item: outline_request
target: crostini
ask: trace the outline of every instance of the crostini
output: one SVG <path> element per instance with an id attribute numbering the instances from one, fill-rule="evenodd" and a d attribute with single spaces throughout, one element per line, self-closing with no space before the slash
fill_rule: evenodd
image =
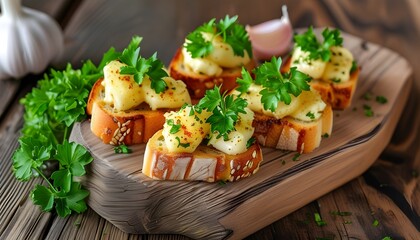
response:
<path id="1" fill-rule="evenodd" d="M 103 69 L 104 77 L 97 80 L 90 93 L 87 106 L 87 114 L 91 116 L 90 123 L 92 132 L 101 139 L 104 143 L 114 145 L 129 145 L 141 143 L 146 143 L 153 134 L 162 128 L 165 121 L 164 113 L 171 110 L 178 109 L 184 104 L 192 102 L 185 84 L 168 76 L 167 72 L 162 68 L 163 64 L 154 55 L 148 59 L 142 58 L 139 54 L 139 46 L 141 38 L 135 37 L 127 48 L 120 54 L 117 53 L 115 58 L 108 63 Z"/>
<path id="2" fill-rule="evenodd" d="M 180 180 L 213 182 L 218 181 L 235 181 L 250 176 L 258 171 L 262 158 L 262 153 L 261 149 L 252 136 L 254 131 L 252 125 L 254 113 L 246 107 L 246 101 L 241 98 L 235 98 L 231 95 L 226 96 L 220 94 L 220 89 L 216 86 L 213 90 L 207 90 L 206 96 L 196 105 L 185 105 L 181 110 L 165 113 L 166 120 L 163 129 L 157 132 L 147 143 L 144 156 L 142 172 L 153 179 L 164 180 Z"/>
<path id="3" fill-rule="evenodd" d="M 357 84 L 359 76 L 360 67 L 358 67 L 351 52 L 347 49 L 343 47 L 343 40 L 338 29 L 330 30 L 326 28 L 322 31 L 323 42 L 319 42 L 311 26 L 306 32 L 294 36 L 295 45 L 291 56 L 283 66 L 282 71 L 287 72 L 291 67 L 295 67 L 300 71 L 307 74 L 313 78 L 310 84 L 312 88 L 320 93 L 324 101 L 330 103 L 333 109 L 342 110 L 350 106 Z"/>
<path id="4" fill-rule="evenodd" d="M 206 90 L 211 89 L 215 86 L 221 86 L 221 92 L 233 89 L 236 85 L 236 78 L 240 76 L 242 66 L 251 71 L 255 66 L 252 54 L 252 46 L 245 28 L 237 22 L 237 16 L 231 17 L 227 16 L 218 23 L 213 19 L 206 23 L 187 35 L 183 46 L 179 48 L 168 66 L 170 74 L 173 78 L 183 80 L 186 84 L 190 92 L 190 96 L 194 99 L 201 99 L 204 95 Z"/>
<path id="5" fill-rule="evenodd" d="M 282 62 L 281 57 L 277 59 L 273 57 L 271 61 L 263 63 L 253 71 L 255 78 L 254 80 L 247 71 L 242 71 L 242 78 L 237 79 L 239 87 L 232 92 L 239 95 L 248 101 L 248 106 L 255 114 L 253 126 L 255 128 L 254 135 L 260 145 L 285 150 L 297 151 L 299 153 L 307 153 L 311 152 L 319 146 L 323 136 L 329 136 L 332 130 L 333 116 L 332 108 L 329 104 L 324 102 L 318 92 L 312 90 L 308 82 L 312 79 L 309 76 L 292 67 L 289 72 L 282 74 L 280 68 Z"/>

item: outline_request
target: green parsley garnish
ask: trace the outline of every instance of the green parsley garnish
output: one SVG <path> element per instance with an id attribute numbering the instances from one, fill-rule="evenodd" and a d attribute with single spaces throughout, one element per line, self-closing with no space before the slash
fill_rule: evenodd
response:
<path id="1" fill-rule="evenodd" d="M 122 66 L 119 73 L 124 74 L 133 75 L 134 80 L 139 84 L 142 84 L 143 79 L 146 75 L 150 78 L 151 82 L 151 88 L 155 90 L 157 94 L 164 91 L 167 87 L 166 82 L 162 79 L 168 76 L 167 72 L 163 69 L 164 65 L 157 57 L 156 53 L 147 59 L 140 56 L 140 49 L 139 45 L 142 40 L 142 38 L 138 36 L 134 36 L 126 49 L 124 49 L 122 53 L 118 58 L 121 62 L 126 64 L 127 66 Z"/>
<path id="2" fill-rule="evenodd" d="M 312 120 L 316 119 L 315 118 L 315 117 L 314 113 L 310 112 L 309 112 L 305 115 L 308 117 Z"/>
<path id="3" fill-rule="evenodd" d="M 31 198 L 35 204 L 40 206 L 43 211 L 50 211 L 54 209 L 60 217 L 65 217 L 74 212 L 81 213 L 87 209 L 85 199 L 89 194 L 76 179 L 85 174 L 85 166 L 91 162 L 92 158 L 87 150 L 83 146 L 68 142 L 70 132 L 74 124 L 87 118 L 86 109 L 89 93 L 94 83 L 103 76 L 103 67 L 112 60 L 116 60 L 121 54 L 110 48 L 104 55 L 99 65 L 95 66 L 91 61 L 86 61 L 80 69 L 73 69 L 69 63 L 63 71 L 51 69 L 49 74 L 45 74 L 43 79 L 38 81 L 37 86 L 23 98 L 19 101 L 24 107 L 24 124 L 22 130 L 22 135 L 19 139 L 20 146 L 14 153 L 12 157 L 13 163 L 12 169 L 16 178 L 22 181 L 27 181 L 36 177 L 42 177 L 47 186 L 37 184 L 31 192 Z M 48 169 L 49 163 L 57 163 L 57 169 Z"/>
<path id="4" fill-rule="evenodd" d="M 182 125 L 180 124 L 175 124 L 173 119 L 168 119 L 166 122 L 168 126 L 171 126 L 170 133 L 173 134 L 178 133 L 176 132 L 180 131 Z"/>
<path id="5" fill-rule="evenodd" d="M 297 70 L 296 67 L 292 67 L 288 73 L 283 74 L 280 72 L 280 68 L 282 61 L 280 56 L 277 60 L 274 56 L 270 62 L 265 62 L 254 70 L 255 78 L 254 83 L 263 87 L 263 90 L 260 91 L 261 97 L 261 102 L 263 105 L 264 109 L 274 112 L 277 107 L 279 102 L 281 101 L 288 105 L 291 101 L 291 95 L 297 97 L 303 90 L 308 91 L 311 89 L 308 83 L 311 79 L 309 76 Z M 243 69 L 242 72 L 242 78 L 238 78 L 237 82 L 239 86 L 237 90 L 241 92 L 241 94 L 246 92 L 253 81 L 249 73 Z"/>
<path id="6" fill-rule="evenodd" d="M 370 117 L 372 117 L 374 114 L 373 110 L 370 105 L 364 104 L 363 107 L 365 116 Z"/>
<path id="7" fill-rule="evenodd" d="M 93 159 L 84 147 L 75 143 L 69 143 L 66 139 L 63 144 L 43 146 L 40 140 L 29 137 L 23 137 L 19 139 L 20 146 L 13 156 L 13 168 L 16 178 L 23 181 L 27 181 L 32 177 L 40 176 L 45 180 L 48 186 L 41 185 L 37 184 L 30 194 L 31 198 L 35 204 L 40 206 L 43 211 L 51 211 L 54 206 L 59 216 L 64 217 L 69 215 L 73 211 L 79 213 L 86 210 L 87 206 L 84 200 L 90 193 L 86 190 L 82 189 L 80 183 L 73 180 L 73 177 L 81 176 L 85 175 L 85 165 L 89 164 Z M 59 164 L 59 170 L 53 172 L 49 179 L 42 171 L 43 162 L 54 158 Z"/>
<path id="8" fill-rule="evenodd" d="M 292 159 L 294 161 L 298 161 L 301 155 L 300 153 L 296 153 Z"/>
<path id="9" fill-rule="evenodd" d="M 388 236 L 387 236 L 383 238 L 381 239 L 383 240 L 392 240 L 392 238 Z"/>
<path id="10" fill-rule="evenodd" d="M 230 18 L 227 14 L 224 19 L 221 19 L 217 24 L 215 19 L 211 19 L 209 22 L 205 23 L 189 34 L 187 35 L 186 39 L 188 40 L 185 45 L 188 52 L 190 52 L 192 57 L 195 58 L 204 57 L 210 54 L 213 50 L 213 46 L 211 41 L 207 41 L 203 36 L 202 33 L 208 33 L 213 34 L 213 37 L 220 36 L 223 38 L 223 41 L 231 46 L 235 55 L 243 57 L 245 50 L 252 59 L 252 48 L 251 43 L 249 39 L 248 34 L 244 27 L 237 22 L 237 16 Z"/>
<path id="11" fill-rule="evenodd" d="M 131 153 L 132 151 L 128 146 L 124 145 L 118 145 L 120 146 L 115 146 L 114 148 L 114 152 L 118 154 L 122 153 L 125 154 Z"/>
<path id="12" fill-rule="evenodd" d="M 357 70 L 358 66 L 356 60 L 354 60 L 353 59 L 352 64 L 350 71 L 350 74 Z"/>
<path id="13" fill-rule="evenodd" d="M 379 225 L 379 221 L 376 219 L 375 219 L 372 224 L 375 228 L 376 227 Z"/>
<path id="14" fill-rule="evenodd" d="M 331 56 L 331 52 L 330 48 L 333 46 L 342 46 L 343 39 L 340 35 L 340 31 L 336 29 L 334 30 L 330 30 L 327 28 L 324 29 L 322 33 L 323 39 L 323 43 L 319 42 L 316 36 L 313 31 L 313 27 L 311 25 L 306 32 L 302 34 L 298 34 L 294 36 L 294 41 L 298 47 L 299 47 L 304 51 L 309 53 L 309 59 L 321 59 L 325 62 L 329 61 Z"/>
<path id="15" fill-rule="evenodd" d="M 190 145 L 190 143 L 181 143 L 181 141 L 179 137 L 177 135 L 175 139 L 177 140 L 178 144 L 177 148 L 178 147 L 188 148 Z"/>
<path id="16" fill-rule="evenodd" d="M 384 104 L 388 102 L 387 98 L 383 96 L 376 96 L 376 102 L 383 104 Z"/>
<path id="17" fill-rule="evenodd" d="M 322 138 L 328 138 L 329 136 L 329 134 L 328 133 L 324 133 L 322 136 Z"/>
<path id="18" fill-rule="evenodd" d="M 317 225 L 319 226 L 323 226 L 327 225 L 325 221 L 323 221 L 319 213 L 314 213 L 314 219 Z"/>
<path id="19" fill-rule="evenodd" d="M 241 113 L 246 114 L 245 108 L 248 104 L 246 100 L 240 97 L 235 97 L 232 95 L 221 94 L 218 86 L 213 87 L 215 89 L 207 90 L 205 96 L 201 99 L 197 105 L 198 108 L 205 109 L 213 114 L 205 121 L 211 124 L 211 132 L 214 134 L 219 134 L 215 137 L 217 138 L 223 137 L 226 141 L 228 138 L 228 134 L 235 129 L 235 125 L 238 119 L 238 114 Z"/>
<path id="20" fill-rule="evenodd" d="M 255 137 L 250 137 L 252 138 L 248 139 L 246 146 L 247 149 L 251 147 L 255 142 L 256 141 Z"/>

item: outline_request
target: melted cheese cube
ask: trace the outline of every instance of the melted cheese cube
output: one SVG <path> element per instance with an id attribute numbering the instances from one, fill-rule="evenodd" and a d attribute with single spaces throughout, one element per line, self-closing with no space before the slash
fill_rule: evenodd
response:
<path id="1" fill-rule="evenodd" d="M 244 55 L 243 57 L 235 55 L 233 50 L 231 46 L 223 41 L 222 36 L 214 36 L 214 34 L 202 32 L 203 38 L 207 41 L 211 41 L 213 48 L 212 52 L 207 56 L 200 58 L 192 58 L 191 54 L 187 51 L 185 47 L 182 50 L 184 58 L 184 64 L 193 72 L 199 74 L 203 74 L 209 76 L 218 76 L 223 73 L 223 68 L 233 68 L 240 67 L 247 64 L 251 61 L 250 57 L 244 49 Z M 188 43 L 187 39 L 184 43 Z"/>
<path id="2" fill-rule="evenodd" d="M 271 112 L 271 110 L 265 110 L 262 103 L 261 102 L 261 95 L 259 92 L 263 89 L 261 85 L 252 84 L 249 89 L 247 93 L 242 95 L 242 97 L 246 99 L 248 102 L 248 107 L 255 112 L 259 113 L 279 119 L 288 116 L 294 112 L 299 108 L 299 99 L 293 96 L 291 96 L 291 101 L 289 105 L 288 105 L 283 102 L 278 102 L 278 105 L 274 112 Z"/>
<path id="3" fill-rule="evenodd" d="M 126 65 L 118 61 L 112 61 L 106 65 L 103 70 L 104 72 L 104 79 L 102 83 L 105 89 L 105 94 L 104 101 L 109 104 L 113 106 L 115 110 L 120 111 L 128 110 L 138 105 L 144 101 L 144 95 L 141 87 L 134 80 L 133 76 L 129 75 L 120 75 L 120 68 Z"/>
<path id="4" fill-rule="evenodd" d="M 162 135 L 163 135 L 165 139 L 165 143 L 167 147 L 169 152 L 177 153 L 178 152 L 183 152 L 192 153 L 198 146 L 202 141 L 206 135 L 210 132 L 210 124 L 206 123 L 207 118 L 212 114 L 204 110 L 200 114 L 193 110 L 191 106 L 188 106 L 178 111 L 173 111 L 165 113 L 166 121 L 163 127 Z M 174 130 L 178 127 L 178 131 Z"/>
<path id="5" fill-rule="evenodd" d="M 223 41 L 223 38 L 219 35 L 212 39 L 213 51 L 206 57 L 217 64 L 222 67 L 227 68 L 231 68 L 240 67 L 250 62 L 250 58 L 247 52 L 247 51 L 244 50 L 244 55 L 243 57 L 235 55 L 233 50 L 231 46 Z M 203 33 L 203 35 L 209 34 L 207 33 Z M 210 37 L 205 37 L 205 39 L 208 38 L 212 38 Z"/>
<path id="6" fill-rule="evenodd" d="M 158 93 L 153 89 L 151 87 L 151 81 L 149 77 L 144 77 L 142 84 L 142 86 L 145 98 L 145 102 L 149 104 L 150 108 L 153 110 L 160 108 L 178 108 L 182 107 L 186 103 L 191 103 L 191 99 L 187 89 L 185 83 L 179 80 L 176 80 L 170 77 L 165 77 L 164 80 L 167 84 L 167 88 L 164 92 Z"/>
<path id="7" fill-rule="evenodd" d="M 293 117 L 293 118 L 308 122 L 316 120 L 320 118 L 326 106 L 325 102 L 321 99 L 321 97 L 317 92 L 313 91 L 304 91 L 297 97 L 299 101 L 299 107 L 296 111 L 289 115 Z"/>
<path id="8" fill-rule="evenodd" d="M 195 73 L 210 76 L 218 76 L 222 74 L 223 69 L 214 62 L 206 58 L 192 58 L 191 54 L 184 48 L 183 47 L 182 51 L 184 58 L 184 62 L 185 66 L 189 68 L 189 70 Z"/>
<path id="9" fill-rule="evenodd" d="M 227 154 L 234 155 L 242 153 L 247 150 L 247 144 L 248 140 L 252 137 L 254 130 L 252 126 L 253 118 L 254 118 L 254 114 L 249 108 L 245 108 L 246 114 L 240 113 L 238 115 L 238 120 L 235 126 L 236 130 L 232 131 L 228 134 L 228 140 L 224 141 L 223 137 L 217 138 L 216 139 L 217 135 L 213 135 L 209 141 L 209 144 L 215 148 Z"/>
<path id="10" fill-rule="evenodd" d="M 347 82 L 350 78 L 350 72 L 352 65 L 353 60 L 353 56 L 351 52 L 345 48 L 341 47 L 334 46 L 330 48 L 331 52 L 331 56 L 330 60 L 327 64 L 324 72 L 322 78 L 325 81 L 337 83 L 343 82 Z"/>
<path id="11" fill-rule="evenodd" d="M 291 63 L 291 67 L 295 67 L 300 71 L 308 75 L 314 79 L 318 79 L 322 77 L 326 67 L 326 63 L 324 62 L 320 59 L 315 60 L 311 59 L 308 58 L 309 54 L 308 52 L 302 51 L 300 47 L 296 47 L 292 55 Z"/>

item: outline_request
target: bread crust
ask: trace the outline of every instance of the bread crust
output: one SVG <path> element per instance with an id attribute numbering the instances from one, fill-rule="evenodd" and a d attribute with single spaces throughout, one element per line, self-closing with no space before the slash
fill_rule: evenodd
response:
<path id="1" fill-rule="evenodd" d="M 352 100 L 357 84 L 359 76 L 360 71 L 360 67 L 359 67 L 351 73 L 349 81 L 340 83 L 328 82 L 324 81 L 320 79 L 314 79 L 310 81 L 311 88 L 319 92 L 323 100 L 331 105 L 333 109 L 338 110 L 343 110 L 347 108 L 351 105 Z M 281 69 L 282 72 L 289 72 L 291 65 L 291 57 L 288 57 L 282 66 Z"/>
<path id="2" fill-rule="evenodd" d="M 104 92 L 104 88 L 101 83 L 104 79 L 99 79 L 94 85 L 90 93 L 87 105 L 87 114 L 91 116 L 90 122 L 91 124 L 91 131 L 103 141 L 104 143 L 114 145 L 130 145 L 142 143 L 146 143 L 153 135 L 156 132 L 162 128 L 165 121 L 164 113 L 169 110 L 164 109 L 152 111 L 147 104 L 142 104 L 135 109 L 128 111 L 116 111 L 109 105 L 103 101 Z"/>
<path id="3" fill-rule="evenodd" d="M 255 113 L 254 117 L 253 126 L 255 128 L 254 135 L 258 142 L 262 146 L 286 150 L 296 151 L 300 153 L 307 153 L 312 152 L 315 148 L 319 147 L 322 137 L 326 134 L 330 135 L 332 130 L 333 118 L 333 112 L 331 107 L 328 103 L 321 117 L 317 120 L 309 122 L 302 121 L 289 117 L 278 119 L 258 113 Z"/>
<path id="4" fill-rule="evenodd" d="M 186 84 L 192 99 L 201 99 L 205 94 L 206 90 L 213 89 L 215 85 L 220 86 L 222 92 L 228 91 L 233 89 L 237 86 L 236 79 L 241 76 L 242 67 L 232 68 L 224 68 L 222 73 L 220 76 L 214 77 L 201 74 L 198 74 L 188 70 L 184 63 L 184 58 L 181 47 L 176 52 L 169 65 L 169 72 L 172 77 L 177 80 L 182 80 Z M 248 64 L 244 66 L 250 72 L 256 65 L 255 61 L 251 60 Z"/>
<path id="5" fill-rule="evenodd" d="M 199 181 L 213 182 L 220 181 L 236 181 L 256 173 L 259 169 L 260 164 L 263 159 L 262 151 L 259 145 L 255 143 L 251 146 L 243 153 L 235 155 L 226 154 L 210 146 L 201 145 L 192 153 L 173 153 L 169 152 L 164 143 L 161 129 L 147 142 L 143 163 L 142 173 L 156 180 L 176 180 Z"/>

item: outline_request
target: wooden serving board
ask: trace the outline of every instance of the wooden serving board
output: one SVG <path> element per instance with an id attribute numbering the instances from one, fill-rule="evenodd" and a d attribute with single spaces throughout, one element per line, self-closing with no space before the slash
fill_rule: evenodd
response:
<path id="1" fill-rule="evenodd" d="M 237 182 L 224 184 L 214 183 L 153 180 L 142 174 L 142 164 L 145 145 L 132 146 L 132 154 L 115 154 L 112 146 L 103 144 L 90 130 L 90 122 L 86 121 L 75 125 L 70 139 L 87 147 L 95 159 L 90 166 L 83 183 L 90 192 L 88 203 L 91 208 L 123 231 L 130 233 L 152 233 L 156 234 L 171 233 L 181 234 L 197 239 L 240 239 L 266 226 L 362 174 L 377 158 L 389 141 L 406 102 L 411 84 L 412 70 L 406 60 L 392 51 L 343 32 L 344 44 L 354 55 L 358 63 L 362 68 L 359 82 L 351 107 L 343 111 L 335 111 L 333 132 L 331 136 L 323 140 L 320 147 L 310 154 L 301 155 L 297 160 L 293 160 L 295 153 L 265 148 L 263 152 L 264 160 L 257 174 Z M 371 117 L 364 116 L 364 105 L 369 105 L 375 114 Z M 374 101 L 377 95 L 385 96 L 389 102 L 382 104 Z M 373 96 L 373 100 L 366 100 L 363 96 L 367 93 Z"/>

